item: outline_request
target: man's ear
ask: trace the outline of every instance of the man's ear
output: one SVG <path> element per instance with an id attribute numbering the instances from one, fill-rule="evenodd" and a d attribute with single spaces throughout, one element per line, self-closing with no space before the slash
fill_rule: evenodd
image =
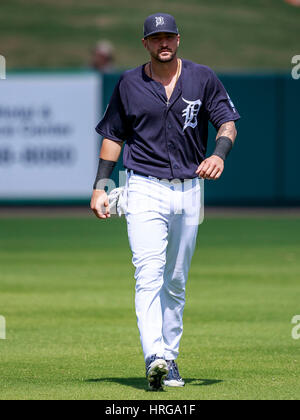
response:
<path id="1" fill-rule="evenodd" d="M 143 46 L 144 44 L 145 49 L 149 49 L 147 47 L 147 42 L 145 38 L 142 39 Z"/>

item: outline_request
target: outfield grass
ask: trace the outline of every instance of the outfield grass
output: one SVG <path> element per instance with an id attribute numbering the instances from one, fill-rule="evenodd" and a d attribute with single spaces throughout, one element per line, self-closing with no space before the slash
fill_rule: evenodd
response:
<path id="1" fill-rule="evenodd" d="M 118 0 L 10 0 L 1 4 L 0 25 L 1 48 L 0 53 L 6 56 L 8 69 L 17 68 L 39 68 L 84 67 L 89 63 L 91 49 L 99 39 L 110 39 L 116 47 L 116 66 L 124 68 L 133 67 L 146 61 L 148 57 L 141 44 L 143 22 L 146 16 L 159 11 L 174 14 L 177 19 L 182 37 L 181 56 L 211 66 L 216 70 L 229 69 L 248 69 L 291 70 L 291 57 L 299 53 L 300 9 L 289 5 L 283 0 L 188 0 L 183 2 L 178 0 L 152 0 L 149 4 L 136 0 L 126 1 Z"/>
<path id="2" fill-rule="evenodd" d="M 161 393 L 147 392 L 144 376 L 144 366 L 134 311 L 134 274 L 124 221 L 118 219 L 101 222 L 93 218 L 41 219 L 0 219 L 0 314 L 7 318 L 7 341 L 0 340 L 0 399 L 168 399 L 300 399 L 300 341 L 291 339 L 292 317 L 300 312 L 300 219 L 266 218 L 232 219 L 210 218 L 200 227 L 197 250 L 194 257 L 187 290 L 187 302 L 184 320 L 185 326 L 179 361 L 181 372 L 187 383 L 185 389 L 169 389 Z"/>

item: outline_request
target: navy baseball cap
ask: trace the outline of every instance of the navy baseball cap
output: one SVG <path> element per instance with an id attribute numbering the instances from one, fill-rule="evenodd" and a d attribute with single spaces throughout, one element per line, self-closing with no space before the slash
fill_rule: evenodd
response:
<path id="1" fill-rule="evenodd" d="M 156 33 L 162 33 L 160 32 L 168 33 L 172 33 L 178 35 L 179 32 L 176 24 L 175 19 L 172 15 L 161 13 L 157 13 L 147 17 L 144 23 L 144 38 L 145 38 Z"/>

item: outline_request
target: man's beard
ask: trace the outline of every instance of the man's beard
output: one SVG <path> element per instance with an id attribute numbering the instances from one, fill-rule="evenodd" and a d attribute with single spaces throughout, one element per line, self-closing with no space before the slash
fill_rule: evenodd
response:
<path id="1" fill-rule="evenodd" d="M 168 57 L 164 58 L 160 58 L 159 54 L 161 53 L 156 54 L 152 53 L 151 56 L 159 62 L 162 63 L 167 63 L 173 61 L 176 56 L 177 52 L 177 49 L 175 52 L 171 53 L 171 56 L 167 58 Z M 170 52 L 169 50 L 168 52 Z"/>

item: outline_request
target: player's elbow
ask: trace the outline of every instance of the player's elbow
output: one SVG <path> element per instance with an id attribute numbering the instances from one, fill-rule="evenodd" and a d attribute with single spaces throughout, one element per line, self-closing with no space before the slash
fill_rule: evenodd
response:
<path id="1" fill-rule="evenodd" d="M 237 129 L 234 123 L 233 139 L 233 143 L 234 143 L 237 137 L 238 133 Z"/>
<path id="2" fill-rule="evenodd" d="M 229 136 L 234 144 L 235 141 L 237 136 L 237 134 L 238 134 L 236 126 L 234 121 L 232 121 L 228 124 L 230 124 L 230 136 Z"/>

